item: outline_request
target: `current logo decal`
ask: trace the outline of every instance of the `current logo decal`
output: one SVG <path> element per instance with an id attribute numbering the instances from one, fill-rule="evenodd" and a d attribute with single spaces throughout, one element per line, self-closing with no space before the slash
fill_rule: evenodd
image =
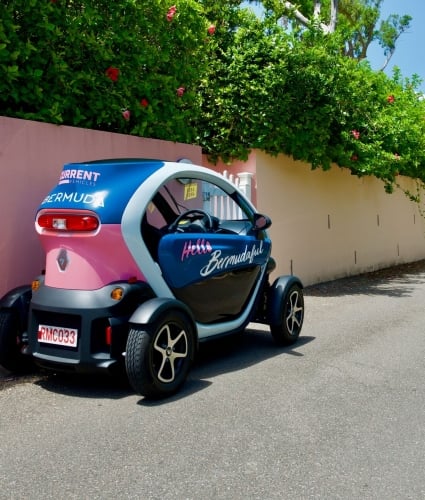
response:
<path id="1" fill-rule="evenodd" d="M 101 174 L 100 172 L 81 170 L 83 169 L 67 169 L 62 171 L 59 181 L 58 185 L 65 184 L 70 184 L 70 183 L 87 185 L 94 186 L 98 180 Z"/>

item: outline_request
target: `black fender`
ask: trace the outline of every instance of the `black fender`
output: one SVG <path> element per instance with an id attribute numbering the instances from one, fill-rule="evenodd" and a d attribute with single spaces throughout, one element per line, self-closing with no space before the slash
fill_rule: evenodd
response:
<path id="1" fill-rule="evenodd" d="M 292 285 L 297 284 L 302 290 L 303 286 L 301 281 L 298 277 L 291 275 L 279 276 L 275 281 L 274 281 L 269 290 L 268 300 L 267 315 L 268 323 L 271 325 L 279 324 L 281 320 L 281 304 L 289 289 Z"/>
<path id="2" fill-rule="evenodd" d="M 0 300 L 0 309 L 7 309 L 15 311 L 19 320 L 19 325 L 20 331 L 26 330 L 28 321 L 29 309 L 32 296 L 32 290 L 30 285 L 24 285 L 15 288 L 6 293 Z"/>
<path id="3" fill-rule="evenodd" d="M 191 311 L 184 303 L 178 300 L 170 298 L 162 298 L 158 297 L 156 298 L 150 299 L 138 306 L 129 319 L 129 324 L 138 326 L 147 325 L 158 320 L 163 313 L 172 309 L 183 311 L 188 317 L 191 322 L 197 339 L 197 329 L 195 320 Z"/>

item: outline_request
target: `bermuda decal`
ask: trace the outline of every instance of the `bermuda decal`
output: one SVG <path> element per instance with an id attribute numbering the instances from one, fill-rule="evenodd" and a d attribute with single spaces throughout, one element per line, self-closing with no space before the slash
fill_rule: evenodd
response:
<path id="1" fill-rule="evenodd" d="M 106 191 L 100 191 L 92 193 L 75 192 L 71 193 L 61 192 L 56 192 L 47 196 L 42 203 L 42 205 L 46 204 L 55 203 L 65 203 L 83 205 L 89 205 L 94 208 L 103 207 L 105 206 Z"/>
<path id="2" fill-rule="evenodd" d="M 216 271 L 223 271 L 236 266 L 247 263 L 252 264 L 255 258 L 259 256 L 263 253 L 263 240 L 258 243 L 260 244 L 254 243 L 249 250 L 247 245 L 245 246 L 245 250 L 241 253 L 222 256 L 222 251 L 219 249 L 212 252 L 208 263 L 200 271 L 200 275 L 204 277 L 208 276 Z"/>

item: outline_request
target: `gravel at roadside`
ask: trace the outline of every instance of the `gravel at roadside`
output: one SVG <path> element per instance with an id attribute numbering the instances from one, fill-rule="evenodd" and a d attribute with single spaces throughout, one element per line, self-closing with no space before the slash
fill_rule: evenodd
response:
<path id="1" fill-rule="evenodd" d="M 354 276 L 347 277 L 306 287 L 304 291 L 305 295 L 314 296 L 331 296 L 348 294 L 371 293 L 376 293 L 377 286 L 381 286 L 391 282 L 396 282 L 401 280 L 410 279 L 416 275 L 420 275 L 425 273 L 425 259 L 420 261 L 403 264 L 366 273 Z"/>

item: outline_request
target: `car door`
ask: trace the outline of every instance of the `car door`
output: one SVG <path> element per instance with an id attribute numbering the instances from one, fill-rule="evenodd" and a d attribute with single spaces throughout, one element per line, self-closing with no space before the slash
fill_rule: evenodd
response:
<path id="1" fill-rule="evenodd" d="M 158 248 L 158 261 L 164 278 L 176 298 L 189 305 L 198 323 L 211 323 L 232 320 L 240 315 L 251 296 L 270 255 L 271 243 L 265 231 L 254 229 L 254 211 L 250 210 L 239 193 L 230 187 L 228 192 L 208 181 L 192 180 L 184 184 L 181 179 L 183 197 L 174 201 L 181 213 L 178 223 L 171 227 L 171 231 L 161 237 Z M 187 209 L 189 213 L 186 218 Z"/>

